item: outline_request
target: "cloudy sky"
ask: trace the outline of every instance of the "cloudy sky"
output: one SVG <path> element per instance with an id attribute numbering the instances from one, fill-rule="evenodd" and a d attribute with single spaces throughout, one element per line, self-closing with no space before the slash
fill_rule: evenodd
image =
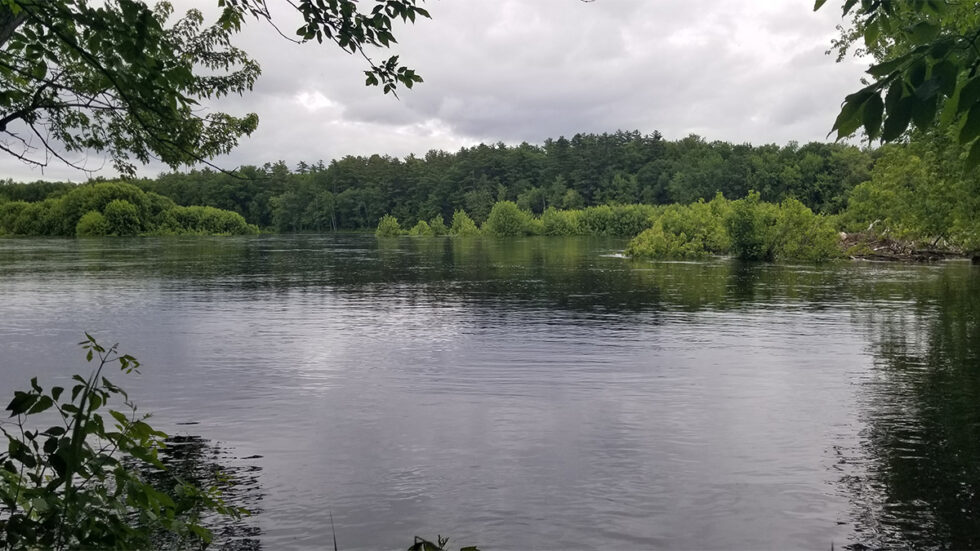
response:
<path id="1" fill-rule="evenodd" d="M 839 8 L 832 2 L 819 12 L 812 12 L 813 0 L 431 0 L 425 4 L 433 19 L 398 28 L 396 52 L 426 80 L 399 100 L 363 85 L 364 61 L 326 45 L 295 45 L 281 38 L 267 24 L 250 23 L 237 42 L 260 62 L 263 73 L 253 93 L 224 100 L 214 108 L 233 113 L 257 112 L 260 128 L 230 155 L 214 160 L 224 168 L 282 160 L 290 164 L 373 153 L 401 156 L 436 149 L 453 150 L 480 142 L 539 143 L 547 138 L 584 132 L 610 132 L 619 129 L 661 133 L 670 140 L 695 133 L 710 139 L 757 143 L 825 140 L 844 95 L 857 89 L 866 64 L 857 59 L 838 63 L 826 52 L 841 20 Z M 46 179 L 84 180 L 87 175 L 52 164 L 43 173 L 10 159 L 0 159 L 0 176 L 21 180 Z M 296 15 L 280 0 L 270 0 L 281 29 L 297 29 Z M 176 0 L 177 10 L 216 5 L 214 1 Z M 113 176 L 110 166 L 97 156 L 88 158 L 89 167 L 107 166 L 96 175 Z M 153 176 L 162 167 L 150 165 L 142 173 Z"/>

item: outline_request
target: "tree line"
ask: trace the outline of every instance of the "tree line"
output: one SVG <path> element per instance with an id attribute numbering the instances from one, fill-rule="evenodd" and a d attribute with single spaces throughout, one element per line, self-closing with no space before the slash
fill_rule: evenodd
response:
<path id="1" fill-rule="evenodd" d="M 71 206 L 69 217 L 62 216 L 58 202 L 92 193 L 97 186 L 117 186 L 113 198 L 131 202 L 139 211 L 138 233 L 245 233 L 261 229 L 279 232 L 325 232 L 375 229 L 386 214 L 417 234 L 450 233 L 453 220 L 463 212 L 474 229 L 486 226 L 496 204 L 508 203 L 527 214 L 529 233 L 554 235 L 583 234 L 634 236 L 655 224 L 646 206 L 689 205 L 712 200 L 719 194 L 732 201 L 756 195 L 760 204 L 798 204 L 815 214 L 827 217 L 834 229 L 970 250 L 980 249 L 980 177 L 963 167 L 964 150 L 950 130 L 915 134 L 906 142 L 871 150 L 844 144 L 818 143 L 756 146 L 704 140 L 696 135 L 670 142 L 657 133 L 623 132 L 577 135 L 533 145 L 483 144 L 451 152 L 431 151 L 422 157 L 348 156 L 328 163 L 300 164 L 293 170 L 282 162 L 242 167 L 235 175 L 207 169 L 168 173 L 124 184 L 103 182 L 85 186 L 54 182 L 0 182 L 0 233 L 31 235 L 75 235 L 105 227 L 106 234 L 133 232 L 104 225 L 93 213 L 81 228 L 75 226 L 88 211 L 97 210 L 104 218 L 109 201 L 94 200 L 85 212 Z"/>
<path id="2" fill-rule="evenodd" d="M 281 232 L 307 232 L 373 229 L 383 215 L 390 214 L 409 224 L 439 216 L 449 221 L 456 210 L 464 210 L 481 225 L 497 201 L 512 201 L 530 213 L 541 214 L 549 207 L 576 209 L 605 204 L 653 204 L 690 203 L 700 199 L 710 200 L 719 191 L 727 197 L 744 197 L 751 189 L 759 192 L 763 200 L 776 202 L 794 197 L 818 213 L 842 212 L 851 188 L 869 179 L 875 152 L 848 145 L 820 143 L 752 146 L 704 139 L 694 135 L 675 141 L 665 140 L 660 134 L 619 131 L 546 140 L 542 145 L 481 144 L 454 152 L 431 151 L 423 156 L 349 156 L 326 163 L 301 163 L 292 170 L 282 162 L 242 167 L 235 176 L 207 169 L 166 173 L 156 178 L 133 181 L 139 188 L 171 198 L 179 205 L 204 205 L 238 212 L 251 224 Z"/>

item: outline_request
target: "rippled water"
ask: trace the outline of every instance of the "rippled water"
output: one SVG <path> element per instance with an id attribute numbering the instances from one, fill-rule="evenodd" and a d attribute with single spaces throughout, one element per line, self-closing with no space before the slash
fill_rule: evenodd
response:
<path id="1" fill-rule="evenodd" d="M 233 452 L 224 459 L 249 473 L 259 513 L 249 520 L 248 535 L 270 549 L 330 547 L 332 513 L 341 550 L 408 547 L 414 535 L 450 534 L 457 545 L 477 544 L 486 549 L 666 548 L 681 549 L 879 547 L 980 548 L 980 328 L 980 269 L 961 262 L 930 266 L 847 264 L 826 267 L 745 265 L 726 260 L 691 263 L 634 262 L 617 256 L 623 241 L 537 238 L 507 242 L 437 239 L 376 240 L 373 236 L 77 240 L 0 240 L 0 394 L 9 395 L 35 374 L 51 381 L 85 369 L 77 343 L 83 330 L 142 359 L 143 376 L 121 380 L 158 426 L 173 433 L 206 438 Z"/>

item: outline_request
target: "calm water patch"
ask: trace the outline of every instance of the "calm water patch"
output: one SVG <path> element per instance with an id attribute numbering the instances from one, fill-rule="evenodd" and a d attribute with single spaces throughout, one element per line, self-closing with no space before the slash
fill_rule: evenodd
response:
<path id="1" fill-rule="evenodd" d="M 454 542 L 492 548 L 826 548 L 859 543 L 870 547 L 980 548 L 980 357 L 980 268 L 961 263 L 926 266 L 855 264 L 824 266 L 747 265 L 727 260 L 686 263 L 635 262 L 616 256 L 625 244 L 619 240 L 530 238 L 521 240 L 377 239 L 371 236 L 262 236 L 245 238 L 65 240 L 0 240 L 0 391 L 7 396 L 35 375 L 53 381 L 85 368 L 75 344 L 84 330 L 142 359 L 144 375 L 120 380 L 159 427 L 196 442 L 200 437 L 231 453 L 222 460 L 249 476 L 246 495 L 262 497 L 241 541 L 273 549 L 323 547 L 329 543 L 331 511 L 342 550 L 407 548 L 413 535 L 451 534 Z"/>

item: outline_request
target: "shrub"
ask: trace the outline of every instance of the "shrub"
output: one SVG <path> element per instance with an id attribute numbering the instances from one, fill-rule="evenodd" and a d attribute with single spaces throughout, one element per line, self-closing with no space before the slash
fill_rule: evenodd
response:
<path id="1" fill-rule="evenodd" d="M 840 247 L 840 237 L 831 220 L 824 216 L 817 215 L 799 201 L 794 199 L 787 199 L 780 204 L 777 225 L 777 237 L 774 256 L 778 259 L 818 262 L 840 257 L 842 253 Z"/>
<path id="2" fill-rule="evenodd" d="M 403 233 L 397 220 L 394 216 L 388 215 L 384 215 L 380 220 L 376 229 L 375 234 L 378 237 L 392 237 L 401 235 Z"/>
<path id="3" fill-rule="evenodd" d="M 103 212 L 107 225 L 107 230 L 108 234 L 118 236 L 134 236 L 139 234 L 141 230 L 141 222 L 137 207 L 128 201 L 123 199 L 116 199 L 107 204 Z"/>
<path id="4" fill-rule="evenodd" d="M 451 226 L 449 231 L 450 235 L 463 237 L 480 235 L 480 231 L 473 220 L 468 216 L 464 210 L 456 210 L 454 213 Z"/>
<path id="5" fill-rule="evenodd" d="M 605 205 L 589 207 L 582 210 L 579 218 L 580 224 L 580 229 L 583 234 L 601 236 L 606 235 L 610 235 L 609 231 L 613 224 L 614 214 L 612 207 Z"/>
<path id="6" fill-rule="evenodd" d="M 611 207 L 612 216 L 607 222 L 604 235 L 627 237 L 635 236 L 646 229 L 650 228 L 656 217 L 657 208 L 647 205 L 616 205 Z"/>
<path id="7" fill-rule="evenodd" d="M 581 211 L 567 210 L 559 210 L 552 207 L 545 210 L 540 219 L 542 226 L 542 232 L 544 235 L 557 236 L 569 236 L 580 234 L 579 223 L 579 219 Z"/>
<path id="8" fill-rule="evenodd" d="M 115 346 L 105 349 L 88 334 L 81 344 L 89 361 L 97 360 L 98 365 L 87 378 L 75 374 L 71 393 L 59 386 L 45 390 L 34 377 L 29 390 L 16 392 L 6 409 L 15 420 L 2 431 L 8 442 L 0 456 L 0 501 L 5 509 L 0 517 L 0 548 L 11 549 L 144 549 L 152 547 L 155 538 L 162 533 L 173 547 L 203 547 L 210 543 L 213 535 L 198 522 L 205 515 L 214 513 L 239 517 L 247 511 L 226 506 L 213 489 L 205 491 L 172 476 L 172 487 L 161 489 L 146 481 L 145 473 L 167 471 L 157 455 L 168 435 L 153 429 L 130 401 L 126 393 L 107 379 L 107 368 L 115 363 L 123 373 L 138 372 L 140 364 L 133 356 L 118 354 Z M 31 426 L 36 422 L 47 421 L 59 420 L 47 429 Z M 124 406 L 121 410 L 108 408 L 113 401 Z"/>
<path id="9" fill-rule="evenodd" d="M 681 259 L 700 258 L 710 254 L 705 248 L 702 240 L 695 238 L 693 239 L 683 232 L 679 234 L 664 230 L 663 220 L 658 220 L 652 227 L 642 232 L 631 241 L 624 252 L 628 256 L 639 258 L 670 258 Z"/>
<path id="10" fill-rule="evenodd" d="M 441 215 L 437 215 L 431 219 L 428 223 L 434 235 L 439 236 L 445 235 L 449 233 L 449 230 L 446 225 Z"/>
<path id="11" fill-rule="evenodd" d="M 731 251 L 739 258 L 746 260 L 774 260 L 775 256 L 778 210 L 773 204 L 761 202 L 759 193 L 751 191 L 747 197 L 733 202 L 731 212 L 726 221 L 726 225 L 731 242 Z"/>
<path id="12" fill-rule="evenodd" d="M 490 235 L 498 237 L 519 236 L 527 235 L 529 222 L 531 217 L 529 213 L 520 209 L 515 202 L 507 201 L 501 201 L 494 204 L 486 221 L 483 227 L 484 232 Z"/>
<path id="13" fill-rule="evenodd" d="M 14 234 L 18 219 L 23 211 L 28 208 L 31 203 L 23 201 L 11 201 L 0 205 L 0 234 Z"/>
<path id="14" fill-rule="evenodd" d="M 408 235 L 413 236 L 434 236 L 435 233 L 426 221 L 421 220 L 408 231 Z"/>
<path id="15" fill-rule="evenodd" d="M 78 237 L 100 237 L 108 234 L 108 223 L 105 217 L 100 212 L 92 210 L 88 212 L 79 219 L 75 229 L 75 235 Z"/>

